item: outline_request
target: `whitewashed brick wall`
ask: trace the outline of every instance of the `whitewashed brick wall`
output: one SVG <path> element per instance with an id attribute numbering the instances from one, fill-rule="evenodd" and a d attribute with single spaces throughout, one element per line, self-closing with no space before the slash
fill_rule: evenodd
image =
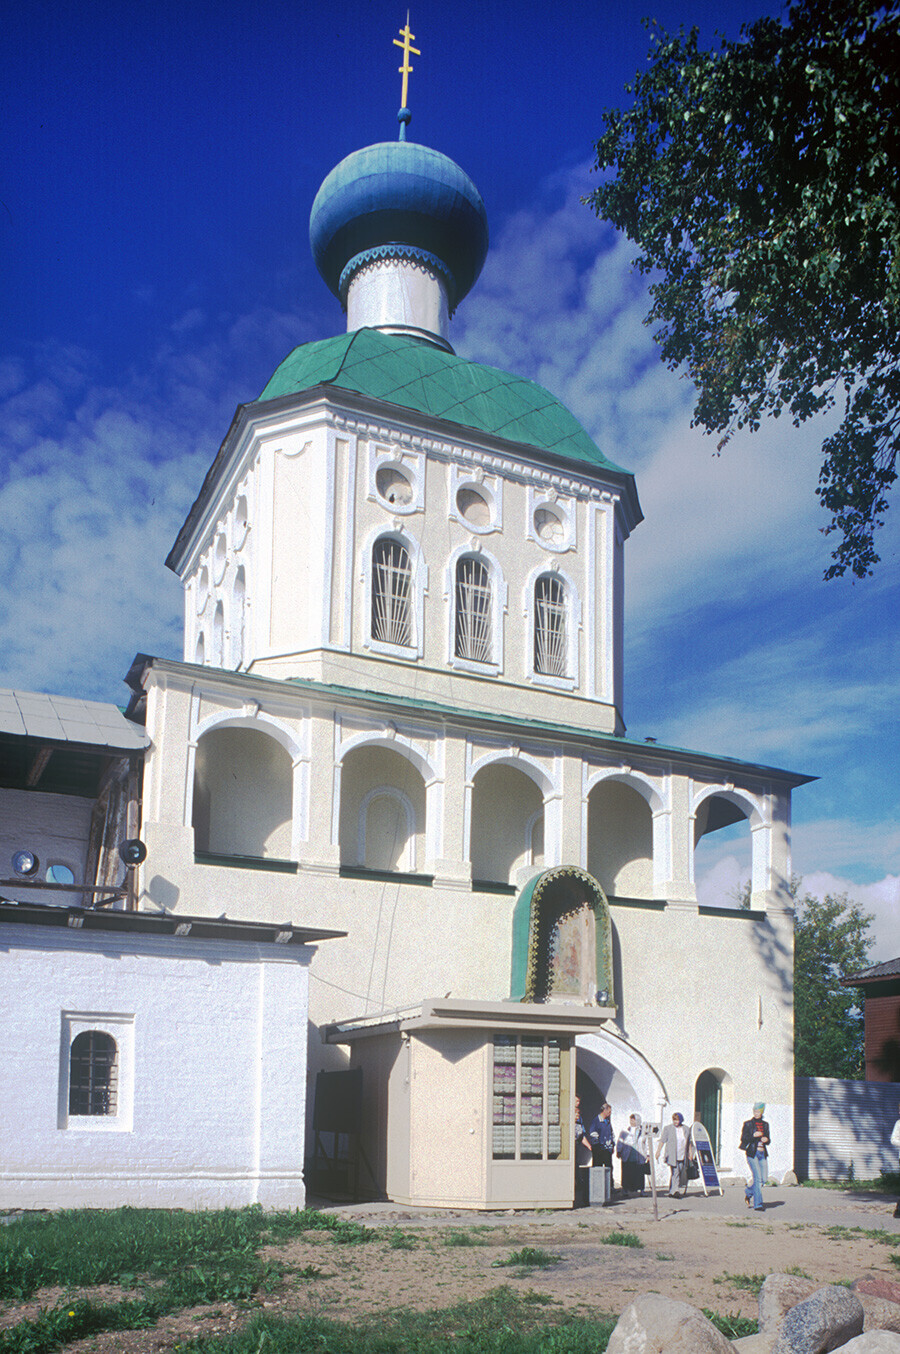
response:
<path id="1" fill-rule="evenodd" d="M 0 929 L 0 1064 L 5 1092 L 0 1099 L 0 1207 L 32 1208 L 138 1206 L 209 1208 L 259 1203 L 266 1207 L 302 1207 L 307 1043 L 308 947 L 125 935 L 3 923 Z M 68 1034 L 86 1028 L 106 1029 L 120 1048 L 122 1094 L 117 1115 L 68 1118 Z"/>

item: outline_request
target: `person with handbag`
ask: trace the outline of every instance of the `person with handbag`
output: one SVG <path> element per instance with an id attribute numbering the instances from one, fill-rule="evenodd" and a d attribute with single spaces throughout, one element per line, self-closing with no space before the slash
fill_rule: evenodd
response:
<path id="1" fill-rule="evenodd" d="M 672 1114 L 672 1122 L 662 1130 L 656 1152 L 656 1160 L 662 1153 L 663 1160 L 670 1168 L 671 1173 L 669 1191 L 670 1197 L 680 1197 L 686 1192 L 688 1176 L 688 1163 L 692 1159 L 693 1153 L 688 1132 L 684 1127 L 683 1115 L 677 1111 Z"/>
<path id="2" fill-rule="evenodd" d="M 739 1150 L 745 1152 L 751 1175 L 751 1183 L 744 1189 L 747 1206 L 759 1211 L 763 1211 L 762 1187 L 764 1174 L 763 1168 L 767 1161 L 768 1153 L 767 1149 L 770 1142 L 770 1129 L 763 1117 L 766 1105 L 762 1102 L 757 1102 L 753 1108 L 753 1118 L 745 1122 L 742 1126 Z"/>
<path id="3" fill-rule="evenodd" d="M 644 1193 L 646 1159 L 641 1148 L 642 1120 L 639 1114 L 632 1113 L 629 1118 L 629 1126 L 620 1132 L 616 1145 L 616 1154 L 621 1162 L 621 1180 L 623 1193 Z"/>

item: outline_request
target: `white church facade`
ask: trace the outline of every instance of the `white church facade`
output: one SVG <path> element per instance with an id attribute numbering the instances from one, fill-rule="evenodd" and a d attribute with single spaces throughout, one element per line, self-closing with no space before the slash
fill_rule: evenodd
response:
<path id="1" fill-rule="evenodd" d="M 363 1069 L 364 1143 L 376 1187 L 403 1201 L 479 1206 L 572 1201 L 572 1104 L 576 1085 L 588 1110 L 609 1098 L 621 1123 L 632 1108 L 653 1120 L 666 1105 L 709 1117 L 724 1167 L 736 1166 L 738 1126 L 758 1097 L 768 1101 L 775 1171 L 792 1166 L 790 791 L 806 777 L 627 738 L 623 715 L 623 608 L 626 540 L 642 520 L 633 477 L 608 460 L 554 396 L 527 381 L 454 355 L 446 318 L 478 276 L 488 240 L 484 210 L 474 185 L 446 157 L 405 140 L 356 151 L 326 178 L 312 211 L 311 234 L 316 262 L 348 313 L 348 333 L 295 350 L 256 401 L 240 408 L 168 560 L 185 587 L 185 661 L 139 658 L 129 678 L 150 739 L 144 784 L 142 906 L 336 927 L 348 936 L 318 954 L 310 989 L 311 1067 Z M 693 871 L 694 846 L 703 835 L 745 818 L 752 846 L 751 910 L 698 907 Z M 587 928 L 562 959 L 576 915 Z M 498 1061 L 513 1057 L 510 1099 Z"/>
<path id="2" fill-rule="evenodd" d="M 633 477 L 607 457 L 556 398 L 531 382 L 454 355 L 448 319 L 477 279 L 487 250 L 487 218 L 475 186 L 448 157 L 403 139 L 354 152 L 327 177 L 312 208 L 311 239 L 320 272 L 347 312 L 348 332 L 290 353 L 258 399 L 240 407 L 167 561 L 185 585 L 184 658 L 136 657 L 128 716 L 146 735 L 138 830 L 147 856 L 134 873 L 137 915 L 253 926 L 326 937 L 311 966 L 302 1065 L 293 1046 L 273 1087 L 315 1075 L 350 1068 L 362 1073 L 358 1131 L 370 1189 L 402 1202 L 477 1208 L 573 1204 L 573 1126 L 576 1089 L 589 1116 L 608 1098 L 617 1130 L 633 1109 L 652 1121 L 676 1108 L 707 1123 L 723 1169 L 741 1169 L 736 1140 L 755 1100 L 767 1101 L 774 1175 L 793 1167 L 792 913 L 790 906 L 790 794 L 807 776 L 627 737 L 624 718 L 623 639 L 627 539 L 642 519 Z M 701 837 L 745 819 L 753 853 L 750 909 L 698 906 L 693 851 Z M 275 1032 L 280 998 L 259 973 Z M 291 1202 L 302 1202 L 302 1148 Z"/>

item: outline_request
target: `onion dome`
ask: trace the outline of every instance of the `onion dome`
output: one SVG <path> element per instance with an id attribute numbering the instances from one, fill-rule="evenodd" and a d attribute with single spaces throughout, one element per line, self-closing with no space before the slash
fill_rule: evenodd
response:
<path id="1" fill-rule="evenodd" d="M 330 291 L 345 305 L 350 282 L 364 265 L 384 259 L 407 260 L 437 275 L 444 283 L 451 312 L 471 289 L 481 272 L 488 246 L 488 228 L 485 206 L 472 180 L 446 155 L 416 143 L 403 140 L 379 143 L 353 152 L 338 164 L 325 179 L 313 203 L 310 220 L 310 239 L 315 262 Z"/>

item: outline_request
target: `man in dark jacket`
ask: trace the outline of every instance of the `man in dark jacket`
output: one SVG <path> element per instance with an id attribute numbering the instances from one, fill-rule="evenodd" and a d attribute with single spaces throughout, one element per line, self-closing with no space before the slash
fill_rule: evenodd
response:
<path id="1" fill-rule="evenodd" d="M 752 1206 L 756 1211 L 763 1211 L 762 1188 L 764 1169 L 768 1154 L 767 1148 L 770 1141 L 770 1132 L 768 1123 L 763 1118 L 765 1107 L 764 1102 L 757 1102 L 753 1108 L 753 1118 L 742 1125 L 739 1149 L 745 1152 L 751 1173 L 751 1184 L 746 1187 L 745 1196 L 748 1208 Z"/>
<path id="2" fill-rule="evenodd" d="M 588 1134 L 592 1149 L 594 1166 L 607 1166 L 611 1168 L 615 1141 L 611 1120 L 611 1107 L 608 1103 L 604 1103 L 592 1122 Z"/>

